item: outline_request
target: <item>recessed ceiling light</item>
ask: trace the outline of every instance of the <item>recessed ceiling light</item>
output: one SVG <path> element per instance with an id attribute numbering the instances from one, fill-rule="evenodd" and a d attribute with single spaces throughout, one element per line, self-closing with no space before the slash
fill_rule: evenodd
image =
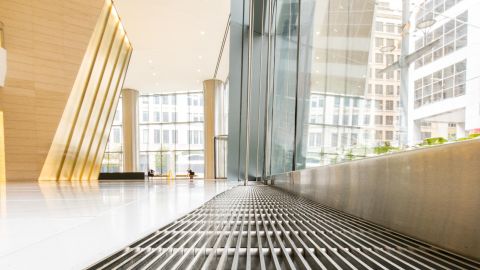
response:
<path id="1" fill-rule="evenodd" d="M 198 69 L 197 68 L 197 72 L 200 72 L 202 70 Z"/>
<path id="2" fill-rule="evenodd" d="M 318 60 L 320 59 L 319 56 L 316 56 L 315 59 Z"/>
<path id="3" fill-rule="evenodd" d="M 154 76 L 158 75 L 154 72 L 154 73 L 151 74 Z"/>
<path id="4" fill-rule="evenodd" d="M 317 30 L 316 35 L 320 35 L 320 32 L 318 31 Z"/>
<path id="5" fill-rule="evenodd" d="M 317 73 L 319 73 L 319 70 L 314 71 Z"/>
<path id="6" fill-rule="evenodd" d="M 206 33 L 204 31 L 200 31 L 200 34 L 203 35 Z"/>
<path id="7" fill-rule="evenodd" d="M 202 59 L 202 56 L 200 55 L 199 54 L 198 59 Z"/>
<path id="8" fill-rule="evenodd" d="M 150 59 L 148 61 L 148 63 L 152 64 L 150 63 L 154 62 Z"/>

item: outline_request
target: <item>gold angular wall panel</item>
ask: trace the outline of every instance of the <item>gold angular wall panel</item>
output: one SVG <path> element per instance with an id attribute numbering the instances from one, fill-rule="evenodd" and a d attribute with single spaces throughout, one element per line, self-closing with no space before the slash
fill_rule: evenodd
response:
<path id="1" fill-rule="evenodd" d="M 64 110 L 81 65 L 91 37 L 105 1 L 99 0 L 0 0 L 0 19 L 5 25 L 5 46 L 8 54 L 6 86 L 0 89 L 0 109 L 3 113 L 4 119 L 5 171 L 7 180 L 33 180 L 38 178 L 45 161 Z"/>
<path id="2" fill-rule="evenodd" d="M 120 89 L 123 84 L 132 49 L 119 18 L 111 2 L 107 1 L 101 13 L 92 35 L 84 57 L 51 146 L 40 175 L 39 180 L 90 180 L 97 179 L 104 151 L 109 130 L 113 120 L 113 109 L 118 102 Z"/>

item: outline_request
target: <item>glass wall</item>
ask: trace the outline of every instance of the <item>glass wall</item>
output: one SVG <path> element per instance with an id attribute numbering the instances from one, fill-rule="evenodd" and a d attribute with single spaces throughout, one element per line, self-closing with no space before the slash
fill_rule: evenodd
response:
<path id="1" fill-rule="evenodd" d="M 171 177 L 186 177 L 187 170 L 191 169 L 201 178 L 204 173 L 204 141 L 203 92 L 191 92 L 189 93 L 180 93 L 156 95 L 141 95 L 139 101 L 139 171 L 146 171 L 153 169 L 159 175 Z"/>
<path id="2" fill-rule="evenodd" d="M 120 97 L 109 136 L 101 168 L 101 172 L 123 172 L 123 142 L 122 111 L 122 101 L 121 97 Z"/>
<path id="3" fill-rule="evenodd" d="M 231 83 L 230 114 L 240 118 L 231 117 L 229 139 L 229 174 L 230 178 L 244 179 L 246 174 L 251 179 L 311 167 L 337 163 L 366 157 L 475 138 L 480 132 L 480 61 L 471 61 L 480 48 L 480 19 L 470 15 L 480 11 L 479 1 L 422 0 L 418 1 L 374 0 L 266 0 L 262 1 L 234 0 L 232 12 L 230 71 Z M 253 166 L 262 167 L 262 172 L 251 170 Z"/>

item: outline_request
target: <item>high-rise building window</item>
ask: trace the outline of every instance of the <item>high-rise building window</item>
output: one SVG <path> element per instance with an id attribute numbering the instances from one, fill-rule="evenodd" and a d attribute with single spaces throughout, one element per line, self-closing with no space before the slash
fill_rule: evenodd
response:
<path id="1" fill-rule="evenodd" d="M 338 107 L 336 108 L 340 107 L 340 97 L 339 96 L 335 96 L 335 100 L 334 101 L 335 107 Z"/>
<path id="2" fill-rule="evenodd" d="M 385 134 L 385 139 L 389 141 L 393 140 L 393 131 L 386 131 Z"/>
<path id="3" fill-rule="evenodd" d="M 163 95 L 161 96 L 162 102 L 163 103 L 161 104 L 166 105 L 170 103 L 168 101 L 169 97 L 168 95 Z"/>
<path id="4" fill-rule="evenodd" d="M 119 144 L 121 139 L 120 137 L 121 135 L 120 136 L 121 130 L 122 129 L 118 127 L 114 127 L 112 128 L 113 136 L 113 142 L 117 144 Z"/>
<path id="5" fill-rule="evenodd" d="M 119 172 L 123 171 L 123 138 L 122 115 L 122 98 L 119 99 L 118 105 L 116 109 L 115 114 L 104 155 L 101 166 L 101 172 Z"/>
<path id="6" fill-rule="evenodd" d="M 393 125 L 393 116 L 391 116 L 388 115 L 385 117 L 386 125 Z"/>
<path id="7" fill-rule="evenodd" d="M 423 54 L 423 57 L 421 57 L 415 61 L 415 68 L 419 68 L 441 58 L 454 52 L 466 46 L 468 41 L 468 11 L 466 11 L 433 30 L 433 34 L 429 34 L 416 40 L 415 45 L 415 49 L 417 50 L 435 41 L 437 44 L 431 49 Z"/>
<path id="8" fill-rule="evenodd" d="M 155 129 L 154 132 L 154 143 L 156 144 L 160 144 L 161 142 L 160 135 L 160 131 L 159 129 Z"/>
<path id="9" fill-rule="evenodd" d="M 364 118 L 364 125 L 366 126 L 370 125 L 370 115 L 365 115 Z"/>
<path id="10" fill-rule="evenodd" d="M 385 28 L 386 28 L 386 32 L 391 33 L 395 33 L 395 25 L 392 23 L 386 23 Z"/>
<path id="11" fill-rule="evenodd" d="M 392 54 L 386 54 L 386 64 L 389 65 L 393 63 L 394 61 L 394 55 Z"/>
<path id="12" fill-rule="evenodd" d="M 165 122 L 169 122 L 169 113 L 167 112 L 163 112 L 162 115 L 162 122 L 167 123 Z"/>
<path id="13" fill-rule="evenodd" d="M 338 134 L 336 133 L 332 133 L 331 136 L 331 145 L 332 147 L 336 147 L 338 144 Z"/>
<path id="14" fill-rule="evenodd" d="M 142 136 L 142 143 L 144 144 L 148 144 L 149 140 L 148 138 L 149 134 L 149 133 L 148 129 L 143 129 Z"/>
<path id="15" fill-rule="evenodd" d="M 142 121 L 144 122 L 148 122 L 149 120 L 149 112 L 147 111 L 143 111 L 142 114 Z"/>
<path id="16" fill-rule="evenodd" d="M 392 100 L 387 100 L 385 103 L 385 110 L 393 111 L 394 109 L 394 101 Z"/>
<path id="17" fill-rule="evenodd" d="M 204 172 L 203 109 L 203 92 L 185 92 L 181 93 L 146 95 L 142 95 L 139 99 L 150 101 L 145 103 L 140 102 L 138 110 L 153 114 L 154 120 L 160 121 L 142 121 L 139 123 L 141 134 L 146 137 L 141 136 L 139 170 L 144 171 L 151 169 L 155 170 L 157 174 L 164 176 L 169 175 L 173 177 L 181 175 L 183 178 L 186 174 L 186 170 L 191 169 L 202 178 Z M 149 131 L 152 137 L 149 142 L 148 137 Z M 156 104 L 157 100 L 159 104 L 153 106 L 148 104 Z"/>
<path id="18" fill-rule="evenodd" d="M 168 130 L 163 130 L 163 144 L 168 144 L 170 143 L 169 136 L 170 131 Z"/>
<path id="19" fill-rule="evenodd" d="M 358 115 L 352 115 L 352 126 L 357 126 L 358 124 Z"/>
<path id="20" fill-rule="evenodd" d="M 417 108 L 427 104 L 450 98 L 463 95 L 465 94 L 466 76 L 466 59 L 455 64 L 436 71 L 424 77 L 414 81 L 414 107 Z"/>
<path id="21" fill-rule="evenodd" d="M 383 22 L 376 22 L 375 25 L 375 30 L 381 32 L 383 32 Z"/>
<path id="22" fill-rule="evenodd" d="M 394 90 L 394 86 L 392 85 L 386 85 L 386 95 L 393 96 L 395 94 Z"/>

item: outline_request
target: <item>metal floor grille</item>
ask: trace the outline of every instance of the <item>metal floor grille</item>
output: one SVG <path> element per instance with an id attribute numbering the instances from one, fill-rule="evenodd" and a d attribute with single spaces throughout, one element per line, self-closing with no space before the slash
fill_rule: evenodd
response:
<path id="1" fill-rule="evenodd" d="M 88 269 L 480 269 L 480 263 L 452 254 L 338 211 L 271 187 L 258 185 L 236 187 L 219 195 L 196 210 L 92 266 Z"/>

